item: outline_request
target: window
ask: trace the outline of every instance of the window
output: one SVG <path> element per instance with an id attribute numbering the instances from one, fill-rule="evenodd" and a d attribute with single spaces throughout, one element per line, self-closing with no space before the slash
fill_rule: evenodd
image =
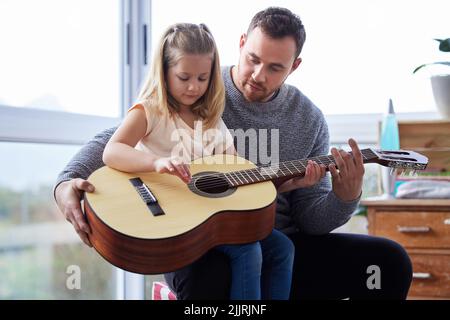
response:
<path id="1" fill-rule="evenodd" d="M 71 226 L 57 208 L 53 200 L 53 185 L 57 175 L 79 147 L 72 146 L 2 142 L 0 146 L 0 154 L 9 156 L 0 158 L 0 165 L 3 169 L 0 178 L 0 299 L 114 299 L 116 295 L 116 270 L 94 251 L 83 244 Z M 69 278 L 79 271 L 79 286 Z M 76 272 L 73 268 L 80 268 Z"/>
<path id="2" fill-rule="evenodd" d="M 152 2 L 152 39 L 154 45 L 165 27 L 176 22 L 206 23 L 210 28 L 218 44 L 222 65 L 236 64 L 239 52 L 238 44 L 240 35 L 245 32 L 251 19 L 256 12 L 270 6 L 280 6 L 288 8 L 300 16 L 305 25 L 307 38 L 302 54 L 303 61 L 298 70 L 289 77 L 287 82 L 295 85 L 299 88 L 327 114 L 346 114 L 383 113 L 387 108 L 389 98 L 393 98 L 397 112 L 435 112 L 427 70 L 412 76 L 412 71 L 420 64 L 446 58 L 438 51 L 434 38 L 446 38 L 450 29 L 450 20 L 447 16 L 450 6 L 450 2 L 445 0 L 415 1 L 404 2 L 387 0 L 373 1 L 342 0 L 337 2 L 322 0 L 311 0 L 299 1 L 279 0 L 275 1 L 261 0 L 242 1 L 234 3 L 199 0 L 189 2 L 173 0 Z"/>
<path id="3" fill-rule="evenodd" d="M 2 42 L 0 53 L 0 152 L 0 162 L 3 169 L 0 182 L 0 299 L 105 299 L 142 297 L 145 291 L 138 288 L 144 277 L 134 280 L 133 276 L 114 267 L 93 250 L 85 246 L 54 204 L 52 189 L 56 176 L 81 145 L 101 130 L 118 124 L 124 111 L 129 107 L 143 68 L 142 50 L 144 38 L 141 34 L 148 6 L 148 0 L 82 1 L 56 1 L 6 0 L 0 2 L 0 38 Z M 80 273 L 80 290 L 68 288 L 67 278 L 78 269 Z"/>
<path id="4" fill-rule="evenodd" d="M 120 1 L 99 0 L 95 1 L 81 0 L 58 1 L 54 0 L 5 0 L 0 2 L 0 39 L 2 39 L 2 48 L 0 52 L 0 105 L 42 109 L 114 117 L 120 116 L 120 29 Z"/>

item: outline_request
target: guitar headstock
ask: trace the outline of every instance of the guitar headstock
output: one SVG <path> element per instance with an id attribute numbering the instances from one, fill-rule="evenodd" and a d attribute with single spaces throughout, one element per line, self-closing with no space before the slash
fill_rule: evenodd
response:
<path id="1" fill-rule="evenodd" d="M 375 149 L 369 148 L 369 149 L 373 155 L 366 155 L 371 158 L 366 160 L 369 162 L 374 162 L 386 167 L 389 167 L 393 169 L 411 170 L 415 171 L 418 170 L 422 170 L 426 169 L 428 162 L 428 158 L 421 154 L 413 151 L 403 150 L 385 150 Z"/>

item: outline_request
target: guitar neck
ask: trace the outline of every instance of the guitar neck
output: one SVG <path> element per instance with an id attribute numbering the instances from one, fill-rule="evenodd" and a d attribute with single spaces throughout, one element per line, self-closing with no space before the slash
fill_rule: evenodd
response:
<path id="1" fill-rule="evenodd" d="M 227 172 L 224 175 L 231 187 L 235 187 L 267 181 L 270 181 L 282 178 L 286 178 L 286 179 L 305 175 L 307 165 L 309 160 L 325 165 L 327 171 L 329 165 L 333 164 L 337 166 L 332 155 L 326 155 L 322 156 L 314 157 L 304 159 L 287 161 L 282 162 L 268 166 L 261 166 L 251 169 Z M 361 151 L 364 163 L 372 162 L 377 157 L 371 149 L 362 149 Z"/>

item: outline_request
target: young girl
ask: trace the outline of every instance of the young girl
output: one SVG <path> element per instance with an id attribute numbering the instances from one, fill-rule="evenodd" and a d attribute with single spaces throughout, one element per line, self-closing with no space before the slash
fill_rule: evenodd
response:
<path id="1" fill-rule="evenodd" d="M 176 24 L 166 30 L 161 39 L 148 77 L 139 96 L 138 101 L 128 112 L 123 122 L 106 145 L 103 156 L 104 163 L 113 168 L 128 172 L 138 172 L 153 171 L 176 175 L 186 183 L 190 181 L 189 163 L 196 158 L 217 153 L 235 154 L 232 138 L 221 118 L 225 101 L 224 86 L 221 77 L 219 59 L 214 40 L 206 25 Z M 290 290 L 294 251 L 292 243 L 282 232 L 274 230 L 267 238 L 259 242 L 240 245 L 223 245 L 215 247 L 230 257 L 232 272 L 231 299 L 288 299 Z M 205 139 L 194 132 L 200 122 L 203 129 L 213 129 L 221 134 L 221 138 Z"/>

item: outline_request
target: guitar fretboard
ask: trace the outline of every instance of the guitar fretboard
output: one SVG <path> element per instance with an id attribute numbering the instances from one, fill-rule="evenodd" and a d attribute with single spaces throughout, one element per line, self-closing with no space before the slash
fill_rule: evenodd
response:
<path id="1" fill-rule="evenodd" d="M 319 165 L 322 164 L 328 169 L 329 164 L 335 164 L 337 166 L 332 155 L 324 155 L 305 159 L 286 161 L 268 166 L 258 166 L 257 168 L 235 171 L 224 173 L 224 175 L 228 183 L 231 187 L 235 187 L 245 185 L 272 180 L 284 177 L 292 177 L 304 175 L 309 160 L 316 161 Z M 370 148 L 361 150 L 364 164 L 377 157 Z"/>

